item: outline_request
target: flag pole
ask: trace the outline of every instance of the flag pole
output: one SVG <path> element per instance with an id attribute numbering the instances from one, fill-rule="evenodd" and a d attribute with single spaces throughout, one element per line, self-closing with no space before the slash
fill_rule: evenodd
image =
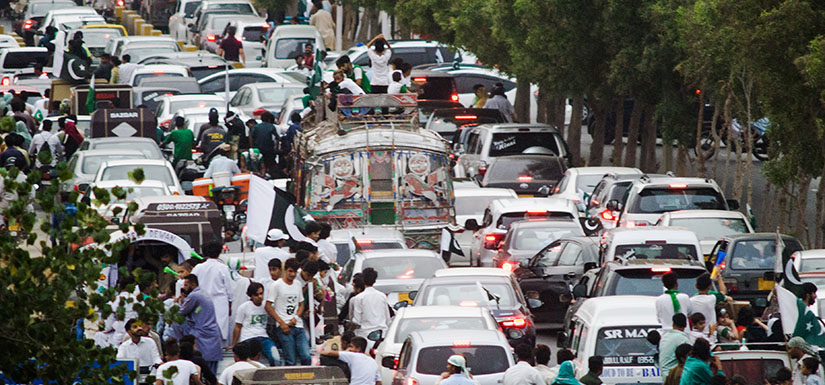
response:
<path id="1" fill-rule="evenodd" d="M 309 340 L 311 359 L 314 363 L 314 359 L 316 356 L 316 352 L 317 348 L 315 340 L 315 323 L 314 318 L 315 314 L 314 305 L 314 277 L 306 283 L 309 285 L 308 291 L 309 317 Z"/>

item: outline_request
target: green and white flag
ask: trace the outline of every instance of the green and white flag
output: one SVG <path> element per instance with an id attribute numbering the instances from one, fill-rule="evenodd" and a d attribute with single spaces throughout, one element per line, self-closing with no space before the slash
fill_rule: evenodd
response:
<path id="1" fill-rule="evenodd" d="M 792 337 L 797 336 L 802 338 L 811 345 L 815 345 L 821 347 L 825 347 L 825 329 L 818 317 L 814 315 L 804 302 L 790 291 L 779 285 L 775 287 L 780 315 L 784 333 Z"/>
<path id="2" fill-rule="evenodd" d="M 323 72 L 320 64 L 322 60 L 321 55 L 321 51 L 317 48 L 315 54 L 313 73 L 312 76 L 307 79 L 307 83 L 309 87 L 309 91 L 310 99 L 313 100 L 317 98 L 320 94 L 321 90 L 321 82 L 323 78 Z"/>
<path id="3" fill-rule="evenodd" d="M 96 105 L 95 77 L 96 76 L 92 76 L 89 85 L 89 89 L 87 97 L 85 103 L 87 114 L 91 115 L 95 111 Z"/>

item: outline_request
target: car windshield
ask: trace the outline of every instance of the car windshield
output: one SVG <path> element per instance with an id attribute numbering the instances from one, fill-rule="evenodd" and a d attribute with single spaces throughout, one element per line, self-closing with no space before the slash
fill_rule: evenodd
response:
<path id="1" fill-rule="evenodd" d="M 695 286 L 696 278 L 707 271 L 700 269 L 671 269 L 667 267 L 653 268 L 623 269 L 617 270 L 611 286 L 606 289 L 606 295 L 634 295 L 657 296 L 661 295 L 664 291 L 664 287 L 661 281 L 661 276 L 666 273 L 672 271 L 676 273 L 678 278 L 678 285 L 680 292 L 684 293 L 691 296 L 697 293 Z"/>
<path id="2" fill-rule="evenodd" d="M 800 261 L 798 273 L 816 272 L 820 272 L 825 271 L 825 258 L 802 258 Z"/>
<path id="3" fill-rule="evenodd" d="M 655 357 L 658 349 L 646 339 L 649 331 L 659 329 L 659 326 L 629 326 L 602 328 L 599 331 L 596 344 L 595 354 L 604 357 L 605 374 L 612 377 L 616 375 L 607 374 L 612 370 L 607 367 L 648 366 L 653 366 L 655 363 Z"/>
<path id="4" fill-rule="evenodd" d="M 514 132 L 510 133 L 499 133 L 493 134 L 488 156 L 497 157 L 509 155 L 528 154 L 560 155 L 556 140 L 556 135 L 551 132 Z"/>
<path id="5" fill-rule="evenodd" d="M 516 305 L 515 291 L 510 285 L 503 282 L 500 283 L 482 282 L 463 282 L 456 283 L 433 285 L 428 285 L 423 293 L 418 294 L 422 297 L 421 305 L 426 306 L 436 305 L 445 306 L 455 305 L 462 306 L 481 306 L 491 308 L 495 308 L 497 305 L 496 301 L 488 296 L 487 291 L 500 298 L 499 306 L 512 307 Z"/>
<path id="6" fill-rule="evenodd" d="M 48 52 L 44 51 L 39 51 L 35 52 L 29 51 L 21 51 L 17 52 L 9 51 L 6 54 L 1 68 L 8 69 L 32 68 L 36 63 L 48 63 L 49 58 Z"/>
<path id="7" fill-rule="evenodd" d="M 669 225 L 683 227 L 696 233 L 700 240 L 717 240 L 725 236 L 743 233 L 748 233 L 748 226 L 742 218 L 675 218 L 670 221 Z"/>
<path id="8" fill-rule="evenodd" d="M 183 9 L 184 17 L 189 18 L 193 17 L 196 10 L 200 5 L 202 1 L 190 1 L 192 2 L 187 2 L 184 6 L 184 11 Z"/>
<path id="9" fill-rule="evenodd" d="M 499 219 L 497 224 L 497 228 L 503 230 L 508 230 L 514 222 L 525 220 L 531 220 L 546 218 L 566 218 L 575 219 L 570 213 L 562 212 L 555 212 L 543 210 L 534 210 L 536 211 L 516 212 L 502 214 Z"/>
<path id="10" fill-rule="evenodd" d="M 401 279 L 428 278 L 432 276 L 436 270 L 446 267 L 442 259 L 434 257 L 381 257 L 377 258 L 368 258 L 364 260 L 362 268 L 372 267 L 378 274 L 379 279 Z"/>
<path id="11" fill-rule="evenodd" d="M 143 169 L 146 180 L 155 180 L 160 181 L 169 186 L 174 185 L 174 179 L 173 179 L 169 169 L 164 165 L 143 165 L 135 164 L 133 165 L 122 165 L 106 167 L 103 171 L 101 178 L 102 181 L 113 180 L 130 179 L 129 173 L 138 168 Z"/>
<path id="12" fill-rule="evenodd" d="M 164 188 L 159 187 L 137 186 L 123 188 L 126 192 L 126 196 L 125 200 L 115 200 L 115 202 L 129 202 L 142 197 L 163 196 L 168 195 L 167 190 Z M 111 190 L 111 188 L 107 188 L 107 190 Z"/>
<path id="13" fill-rule="evenodd" d="M 396 343 L 403 343 L 410 333 L 420 331 L 454 329 L 463 329 L 482 330 L 489 329 L 484 319 L 479 317 L 436 317 L 434 318 L 407 318 L 400 320 L 397 326 L 394 341 Z"/>
<path id="14" fill-rule="evenodd" d="M 667 187 L 657 188 L 647 188 L 641 191 L 638 198 L 630 209 L 629 213 L 661 213 L 679 210 L 694 210 L 699 209 L 712 210 L 727 210 L 727 206 L 725 201 L 720 192 L 712 188 L 671 188 Z"/>
<path id="15" fill-rule="evenodd" d="M 537 251 L 557 240 L 563 237 L 578 236 L 586 236 L 578 225 L 572 222 L 548 221 L 546 227 L 537 227 L 533 226 L 524 228 L 521 226 L 513 236 L 512 248 L 516 250 L 533 250 Z"/>
<path id="16" fill-rule="evenodd" d="M 560 161 L 552 158 L 538 159 L 534 158 L 528 159 L 516 159 L 506 157 L 496 159 L 494 163 L 489 167 L 485 176 L 485 183 L 518 182 L 524 183 L 554 181 L 558 181 L 562 176 L 564 172 L 564 168 Z"/>
<path id="17" fill-rule="evenodd" d="M 131 62 L 138 62 L 142 60 L 147 57 L 151 56 L 177 52 L 173 46 L 131 46 L 127 49 L 126 49 L 121 52 L 121 56 L 128 54 L 131 58 Z M 163 76 L 174 76 L 170 74 L 167 74 Z"/>
<path id="18" fill-rule="evenodd" d="M 150 73 L 142 73 L 134 75 L 134 85 L 140 85 L 143 80 L 146 79 L 156 77 L 184 77 L 184 75 L 179 73 L 165 72 L 158 71 Z"/>
<path id="19" fill-rule="evenodd" d="M 229 24 L 236 19 L 237 19 L 237 15 L 231 14 L 226 15 L 220 14 L 222 15 L 217 15 L 212 17 L 208 28 L 212 30 L 219 30 L 223 31 L 227 26 Z"/>
<path id="20" fill-rule="evenodd" d="M 489 205 L 489 203 L 496 199 L 513 198 L 513 195 L 497 195 L 493 196 L 475 196 L 457 197 L 455 200 L 455 205 L 456 215 L 480 215 Z"/>
<path id="21" fill-rule="evenodd" d="M 95 143 L 91 149 L 102 150 L 135 150 L 144 153 L 147 159 L 162 159 L 162 155 L 156 144 L 152 142 L 134 141 L 107 141 L 103 142 Z"/>
<path id="22" fill-rule="evenodd" d="M 105 47 L 111 39 L 117 38 L 122 36 L 120 29 L 99 28 L 83 29 L 83 40 L 85 45 L 97 47 Z"/>
<path id="23" fill-rule="evenodd" d="M 279 38 L 276 43 L 275 50 L 275 59 L 293 59 L 304 52 L 304 47 L 308 44 L 315 45 L 315 38 Z"/>
<path id="24" fill-rule="evenodd" d="M 500 346 L 455 346 L 460 344 L 456 342 L 454 346 L 430 347 L 421 349 L 418 354 L 416 369 L 417 373 L 428 375 L 439 375 L 444 372 L 446 363 L 450 356 L 458 354 L 462 355 L 466 359 L 467 368 L 474 376 L 506 372 L 509 366 L 506 350 Z M 462 344 L 467 341 L 461 341 Z"/>
<path id="25" fill-rule="evenodd" d="M 81 166 L 81 172 L 84 174 L 88 174 L 95 175 L 99 169 L 102 163 L 108 161 L 132 159 L 140 159 L 146 157 L 135 154 L 128 154 L 124 155 L 110 154 L 109 155 L 83 156 L 83 162 Z"/>
<path id="26" fill-rule="evenodd" d="M 775 240 L 756 240 L 752 241 L 741 241 L 736 244 L 733 255 L 730 262 L 730 268 L 738 270 L 747 270 L 751 269 L 760 270 L 773 268 L 775 264 L 776 244 Z"/>
<path id="27" fill-rule="evenodd" d="M 32 17 L 42 17 L 46 15 L 48 11 L 62 9 L 77 7 L 77 3 L 73 2 L 53 1 L 55 2 L 45 1 L 41 2 L 36 2 L 29 5 L 30 9 L 30 13 Z"/>
<path id="28" fill-rule="evenodd" d="M 627 260 L 636 259 L 672 259 L 697 260 L 696 246 L 688 244 L 677 244 L 654 241 L 649 241 L 644 244 L 632 244 L 618 245 L 615 250 L 614 254 L 615 258 L 622 258 Z"/>
<path id="29" fill-rule="evenodd" d="M 274 87 L 270 88 L 258 88 L 258 97 L 262 103 L 282 105 L 288 98 L 294 95 L 304 94 L 302 88 L 282 87 Z"/>
<path id="30" fill-rule="evenodd" d="M 196 99 L 192 100 L 186 100 L 174 101 L 170 103 L 170 107 L 168 109 L 169 112 L 176 112 L 186 108 L 209 108 L 213 107 L 218 108 L 224 106 L 224 102 L 217 100 L 199 100 Z"/>

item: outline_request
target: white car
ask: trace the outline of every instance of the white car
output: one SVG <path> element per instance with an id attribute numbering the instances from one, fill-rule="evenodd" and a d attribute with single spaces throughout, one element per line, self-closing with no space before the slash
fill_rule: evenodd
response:
<path id="1" fill-rule="evenodd" d="M 106 45 L 105 52 L 117 57 L 121 58 L 124 50 L 130 46 L 141 47 L 146 49 L 158 47 L 169 47 L 170 50 L 176 52 L 180 50 L 180 48 L 175 40 L 172 39 L 168 36 L 125 36 L 119 38 L 113 39 Z M 138 63 L 140 60 L 132 56 L 131 61 L 133 63 Z M 141 58 L 151 56 L 151 53 L 148 53 L 140 55 Z"/>
<path id="2" fill-rule="evenodd" d="M 698 238 L 694 232 L 681 228 L 652 226 L 637 228 L 616 228 L 603 233 L 602 242 L 601 262 L 608 262 L 618 259 L 628 260 L 637 259 L 673 259 L 686 260 L 704 264 L 704 259 L 701 245 Z"/>
<path id="3" fill-rule="evenodd" d="M 658 222 L 656 226 L 672 226 L 684 228 L 693 231 L 699 238 L 702 248 L 702 254 L 709 256 L 714 246 L 720 238 L 731 235 L 754 232 L 749 219 L 745 215 L 738 211 L 716 210 L 682 210 L 664 213 Z"/>
<path id="4" fill-rule="evenodd" d="M 285 101 L 293 96 L 299 95 L 303 97 L 305 85 L 290 83 L 252 83 L 242 86 L 230 101 L 230 109 L 235 110 L 245 120 L 250 118 L 254 118 L 258 119 L 263 112 L 268 111 L 277 115 L 280 111 Z"/>
<path id="5" fill-rule="evenodd" d="M 229 82 L 230 98 L 244 85 L 251 83 L 275 82 L 276 83 L 297 83 L 292 77 L 284 75 L 282 70 L 267 68 L 244 68 L 240 69 L 230 69 L 228 74 Z M 205 77 L 199 80 L 202 92 L 206 94 L 215 94 L 222 97 L 225 95 L 226 81 L 226 71 L 220 71 Z"/>
<path id="6" fill-rule="evenodd" d="M 127 179 L 125 180 L 114 180 L 97 182 L 94 187 L 102 189 L 110 190 L 116 187 L 120 187 L 126 190 L 126 200 L 115 199 L 112 195 L 109 204 L 103 204 L 96 202 L 93 188 L 88 191 L 91 206 L 102 216 L 107 219 L 114 217 L 114 208 L 119 207 L 125 212 L 129 202 L 139 198 L 151 196 L 171 196 L 172 194 L 163 182 L 155 180 L 146 180 L 139 184 Z"/>
<path id="7" fill-rule="evenodd" d="M 396 249 L 407 249 L 405 236 L 399 231 L 395 229 L 372 226 L 349 229 L 333 229 L 328 240 L 335 245 L 337 250 L 337 263 L 341 266 L 345 265 L 355 253 L 362 251 Z"/>
<path id="8" fill-rule="evenodd" d="M 150 138 L 136 137 L 128 137 L 124 138 L 118 137 L 109 137 L 107 138 L 87 138 L 80 146 L 79 151 L 94 150 L 121 150 L 136 150 L 145 154 L 147 159 L 155 159 L 159 160 L 163 159 L 163 155 L 155 140 Z"/>
<path id="9" fill-rule="evenodd" d="M 9 35 L 0 35 L 0 49 L 5 48 L 19 48 L 20 46 L 16 39 Z"/>
<path id="10" fill-rule="evenodd" d="M 170 16 L 168 24 L 169 32 L 170 36 L 177 41 L 188 41 L 187 34 L 189 29 L 188 25 L 194 22 L 194 15 L 195 11 L 201 3 L 201 0 L 181 0 L 176 3 L 176 7 L 173 14 Z"/>
<path id="11" fill-rule="evenodd" d="M 77 16 L 100 16 L 93 8 L 83 7 L 72 7 L 68 8 L 54 9 L 47 12 L 38 28 L 38 32 L 45 33 L 46 26 L 55 26 L 54 19 L 57 16 L 64 16 L 68 15 Z"/>
<path id="12" fill-rule="evenodd" d="M 174 170 L 171 164 L 165 160 L 144 159 L 138 160 L 135 159 L 131 160 L 119 160 L 106 162 L 101 165 L 95 178 L 94 184 L 106 181 L 130 179 L 129 173 L 139 168 L 143 170 L 145 180 L 157 180 L 163 182 L 172 193 L 183 195 L 184 191 Z"/>
<path id="13" fill-rule="evenodd" d="M 305 108 L 302 101 L 303 95 L 296 95 L 287 99 L 282 106 L 276 121 L 276 128 L 279 135 L 283 135 L 286 134 L 291 123 L 290 117 L 295 112 L 301 113 Z"/>
<path id="14" fill-rule="evenodd" d="M 456 223 L 461 224 L 466 223 L 468 219 L 473 219 L 478 223 L 482 222 L 484 211 L 492 201 L 498 199 L 517 198 L 517 194 L 512 189 L 498 188 L 481 188 L 472 182 L 472 187 L 460 188 L 454 184 L 454 192 L 455 198 L 454 202 Z M 461 247 L 464 257 L 452 253 L 450 261 L 451 266 L 470 264 L 471 247 L 473 238 L 473 232 L 464 230 L 460 232 L 454 233 L 454 237 Z"/>
<path id="15" fill-rule="evenodd" d="M 387 305 L 394 305 L 400 301 L 413 302 L 410 293 L 418 291 L 419 287 L 424 280 L 431 277 L 437 270 L 447 268 L 446 264 L 440 255 L 430 250 L 410 249 L 397 249 L 395 250 L 377 250 L 360 252 L 355 254 L 342 269 L 340 279 L 350 285 L 353 274 L 360 272 L 369 267 L 375 269 L 378 274 L 377 282 L 372 286 L 383 293 L 387 294 Z"/>
<path id="16" fill-rule="evenodd" d="M 48 62 L 48 53 L 46 47 L 21 47 L 17 48 L 4 48 L 0 49 L 0 74 L 7 74 L 8 81 L 4 79 L 2 85 L 6 86 L 11 84 L 12 76 L 17 72 L 21 70 L 33 67 L 34 64 Z"/>
<path id="17" fill-rule="evenodd" d="M 174 65 L 156 64 L 154 65 L 146 65 L 140 66 L 134 70 L 128 83 L 134 86 L 140 84 L 141 80 L 148 78 L 155 77 L 192 77 L 187 67 L 179 65 Z"/>
<path id="18" fill-rule="evenodd" d="M 466 230 L 474 231 L 470 255 L 470 264 L 474 266 L 491 266 L 499 247 L 512 223 L 523 220 L 531 219 L 552 218 L 578 220 L 579 216 L 577 208 L 573 202 L 565 199 L 549 197 L 550 198 L 531 198 L 501 199 L 493 200 L 485 211 L 480 225 L 475 219 L 468 219 L 464 225 Z"/>
<path id="19" fill-rule="evenodd" d="M 419 307 L 405 307 L 398 310 L 375 352 L 375 359 L 380 364 L 384 357 L 397 358 L 401 351 L 402 344 L 412 332 L 428 330 L 448 330 L 455 329 L 488 330 L 494 331 L 498 330 L 498 325 L 488 309 L 481 307 L 440 306 L 421 306 Z M 383 384 L 392 384 L 392 379 L 394 375 L 394 371 L 381 366 L 380 370 Z"/>
<path id="20" fill-rule="evenodd" d="M 226 114 L 226 108 L 222 106 L 221 107 L 188 108 L 181 109 L 175 112 L 171 119 L 173 123 L 177 116 L 182 116 L 185 120 L 184 127 L 192 131 L 195 137 L 195 145 L 197 145 L 201 126 L 209 121 L 208 114 L 211 108 L 215 108 L 218 110 L 219 118 L 219 125 L 223 126 L 223 118 Z"/>
<path id="21" fill-rule="evenodd" d="M 107 24 L 106 20 L 101 16 L 96 14 L 94 15 L 87 15 L 83 14 L 81 15 L 55 15 L 51 21 L 51 25 L 61 31 L 69 31 L 77 29 L 87 25 L 98 25 Z"/>
<path id="22" fill-rule="evenodd" d="M 794 266 L 800 275 L 810 273 L 825 273 L 825 249 L 813 249 L 809 250 L 798 251 L 792 255 Z"/>
<path id="23" fill-rule="evenodd" d="M 613 174 L 620 178 L 642 175 L 642 171 L 637 168 L 623 167 L 575 167 L 567 169 L 553 192 L 553 197 L 556 197 L 573 200 L 578 206 L 580 211 L 584 211 L 584 206 L 583 204 L 592 193 L 597 185 L 606 174 Z"/>
<path id="24" fill-rule="evenodd" d="M 419 65 L 444 63 L 445 64 L 451 64 L 457 59 L 462 64 L 476 64 L 477 58 L 472 54 L 463 50 L 456 51 L 448 46 L 439 42 L 430 40 L 408 40 L 406 41 L 391 41 L 390 46 L 392 53 L 392 58 L 400 58 L 414 67 Z M 364 45 L 360 45 L 351 48 L 342 54 L 348 56 L 353 64 L 361 66 L 370 74 L 371 64 L 367 52 L 367 47 Z M 334 61 L 332 67 L 335 67 Z"/>
<path id="25" fill-rule="evenodd" d="M 193 108 L 208 109 L 213 107 L 218 108 L 225 106 L 225 102 L 224 98 L 213 95 L 196 94 L 198 95 L 178 95 L 164 96 L 159 99 L 155 112 L 159 125 L 169 128 L 173 128 L 174 123 L 172 119 L 178 111 L 185 109 Z"/>
<path id="26" fill-rule="evenodd" d="M 89 183 L 93 182 L 101 165 L 106 161 L 110 161 L 132 159 L 146 159 L 146 155 L 142 152 L 135 150 L 116 149 L 118 150 L 98 150 L 76 151 L 68 162 L 68 169 L 72 172 L 73 178 L 61 183 L 61 191 L 84 191 L 88 188 Z"/>
<path id="27" fill-rule="evenodd" d="M 276 27 L 272 33 L 266 49 L 266 55 L 263 64 L 264 67 L 285 69 L 295 64 L 295 57 L 300 54 L 304 54 L 305 47 L 308 43 L 313 45 L 313 56 L 319 50 L 323 53 L 326 49 L 320 33 L 316 27 L 310 25 L 288 24 L 283 24 Z"/>

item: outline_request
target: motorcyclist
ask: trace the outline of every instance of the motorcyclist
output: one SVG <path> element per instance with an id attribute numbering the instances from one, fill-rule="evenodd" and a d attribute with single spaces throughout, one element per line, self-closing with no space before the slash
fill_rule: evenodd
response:
<path id="1" fill-rule="evenodd" d="M 219 115 L 216 108 L 211 108 L 208 114 L 209 121 L 200 127 L 200 133 L 198 139 L 198 146 L 204 154 L 208 155 L 219 146 L 225 143 L 226 136 L 226 132 L 219 124 Z"/>
<path id="2" fill-rule="evenodd" d="M 229 144 L 222 144 L 215 150 L 215 154 L 210 162 L 208 167 L 204 174 L 204 178 L 211 178 L 213 174 L 221 172 L 230 172 L 234 175 L 242 172 L 235 161 L 227 157 L 231 148 Z"/>

